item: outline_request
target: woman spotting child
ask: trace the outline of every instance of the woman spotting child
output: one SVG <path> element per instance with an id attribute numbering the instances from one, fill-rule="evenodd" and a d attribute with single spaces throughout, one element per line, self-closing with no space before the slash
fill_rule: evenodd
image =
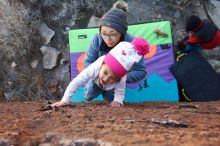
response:
<path id="1" fill-rule="evenodd" d="M 135 38 L 129 34 L 127 33 L 128 27 L 127 16 L 128 4 L 124 1 L 118 1 L 112 5 L 114 6 L 100 18 L 99 25 L 99 33 L 95 34 L 92 40 L 86 53 L 86 56 L 84 62 L 84 67 L 87 67 L 97 60 L 100 57 L 107 54 L 113 48 L 119 43 L 124 41 L 126 42 L 130 42 Z M 138 82 L 144 79 L 145 78 L 147 73 L 146 68 L 144 64 L 144 58 L 142 57 L 139 62 L 138 62 L 131 68 L 127 74 L 126 83 L 133 83 Z M 107 99 L 108 98 L 113 98 L 114 96 L 114 92 L 113 90 L 103 91 L 102 94 L 103 98 Z M 88 82 L 86 86 L 88 89 L 89 87 L 90 86 L 95 86 L 93 82 Z"/>

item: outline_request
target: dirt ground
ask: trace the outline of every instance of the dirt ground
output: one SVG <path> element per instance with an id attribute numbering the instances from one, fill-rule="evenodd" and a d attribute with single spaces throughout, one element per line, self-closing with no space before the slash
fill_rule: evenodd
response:
<path id="1" fill-rule="evenodd" d="M 156 102 L 140 103 L 125 103 L 125 106 L 121 108 L 115 109 L 110 108 L 107 102 L 100 101 L 85 103 L 74 103 L 70 106 L 58 109 L 50 109 L 47 101 L 0 103 L 1 110 L 0 111 L 0 146 L 7 146 L 12 145 L 17 146 L 63 146 L 61 145 L 75 146 L 157 146 L 219 146 L 220 142 L 220 101 L 216 102 L 192 103 L 183 102 L 175 103 L 160 103 Z"/>

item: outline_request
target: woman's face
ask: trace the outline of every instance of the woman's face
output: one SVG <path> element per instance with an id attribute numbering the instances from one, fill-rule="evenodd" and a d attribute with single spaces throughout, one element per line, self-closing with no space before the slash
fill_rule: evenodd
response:
<path id="1" fill-rule="evenodd" d="M 120 40 L 122 35 L 120 34 L 122 33 L 120 33 L 114 29 L 110 27 L 105 26 L 101 26 L 100 34 L 104 41 L 107 45 L 109 47 L 114 47 Z"/>

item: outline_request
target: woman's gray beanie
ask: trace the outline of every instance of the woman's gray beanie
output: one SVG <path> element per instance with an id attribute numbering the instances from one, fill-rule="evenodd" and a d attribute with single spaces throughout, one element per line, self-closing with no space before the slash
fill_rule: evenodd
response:
<path id="1" fill-rule="evenodd" d="M 128 27 L 127 18 L 127 3 L 123 2 L 116 2 L 113 6 L 113 8 L 104 14 L 100 20 L 99 24 L 100 28 L 102 26 L 107 26 L 112 28 L 123 34 L 126 34 L 127 32 Z"/>

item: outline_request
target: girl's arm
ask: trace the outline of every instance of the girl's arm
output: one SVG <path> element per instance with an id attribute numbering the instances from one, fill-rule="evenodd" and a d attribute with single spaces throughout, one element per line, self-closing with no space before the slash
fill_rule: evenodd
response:
<path id="1" fill-rule="evenodd" d="M 86 83 L 91 79 L 95 78 L 97 76 L 103 61 L 104 57 L 105 56 L 101 57 L 96 61 L 89 66 L 89 67 L 85 69 L 72 80 L 67 87 L 65 91 L 64 95 L 61 100 L 62 101 L 52 104 L 52 106 L 57 107 L 64 106 L 71 102 L 71 98 L 72 96 L 78 88 L 82 85 Z"/>
<path id="2" fill-rule="evenodd" d="M 114 95 L 114 99 L 112 103 L 110 103 L 110 106 L 113 107 L 119 107 L 123 105 L 124 98 L 125 96 L 126 80 L 126 76 L 125 75 L 115 87 L 114 90 L 115 88 L 114 93 L 115 91 Z"/>

